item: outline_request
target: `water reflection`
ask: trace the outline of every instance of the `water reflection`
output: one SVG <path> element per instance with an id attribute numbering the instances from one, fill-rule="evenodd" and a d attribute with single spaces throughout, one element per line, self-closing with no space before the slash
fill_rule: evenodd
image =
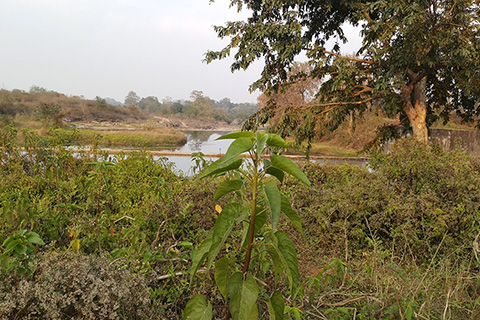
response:
<path id="1" fill-rule="evenodd" d="M 222 131 L 184 131 L 187 138 L 187 142 L 183 147 L 169 148 L 164 148 L 163 151 L 173 151 L 181 153 L 194 153 L 201 152 L 205 154 L 224 154 L 227 150 L 232 141 L 233 140 L 215 140 L 228 132 Z M 163 158 L 165 158 L 174 163 L 177 170 L 187 176 L 193 175 L 193 168 L 194 163 L 190 157 L 172 156 L 168 156 Z M 215 161 L 217 158 L 206 157 L 207 160 Z"/>
<path id="2" fill-rule="evenodd" d="M 232 141 L 233 140 L 215 140 L 219 137 L 227 133 L 222 131 L 186 131 L 187 142 L 184 146 L 177 148 L 167 148 L 163 151 L 173 151 L 181 153 L 192 153 L 201 152 L 205 154 L 224 154 L 227 150 Z M 172 156 L 167 156 L 168 161 L 175 163 L 176 168 L 185 175 L 190 176 L 194 174 L 192 168 L 194 163 L 190 157 Z M 336 164 L 340 165 L 346 163 L 360 166 L 364 166 L 368 163 L 365 159 L 359 158 L 345 158 L 323 157 L 320 159 L 312 159 L 313 162 Z M 208 160 L 217 160 L 218 158 L 205 157 Z"/>
<path id="3" fill-rule="evenodd" d="M 217 154 L 218 153 L 225 153 L 233 140 L 220 140 L 216 141 L 216 139 L 229 132 L 219 131 L 184 131 L 187 138 L 187 142 L 184 146 L 175 148 L 165 148 L 164 151 L 172 151 L 186 153 L 191 153 L 202 152 L 206 154 L 211 153 Z"/>

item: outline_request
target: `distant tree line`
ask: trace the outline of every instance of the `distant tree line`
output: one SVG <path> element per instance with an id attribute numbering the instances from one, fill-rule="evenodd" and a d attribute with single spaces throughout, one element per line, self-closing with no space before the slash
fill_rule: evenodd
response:
<path id="1" fill-rule="evenodd" d="M 193 90 L 189 100 L 174 100 L 168 97 L 160 101 L 156 96 L 140 97 L 133 91 L 129 92 L 123 103 L 111 98 L 103 98 L 98 96 L 94 99 L 86 99 L 82 96 L 69 96 L 34 85 L 27 91 L 15 89 L 11 91 L 4 89 L 0 90 L 0 123 L 9 123 L 17 115 L 34 117 L 41 122 L 51 118 L 50 122 L 56 123 L 62 118 L 68 121 L 123 121 L 129 119 L 147 119 L 149 113 L 165 115 L 177 115 L 181 117 L 200 118 L 200 119 L 242 123 L 252 114 L 257 111 L 257 105 L 253 103 L 232 103 L 228 97 L 218 101 L 205 97 L 202 91 Z"/>
<path id="2" fill-rule="evenodd" d="M 224 121 L 230 123 L 235 120 L 242 122 L 247 119 L 252 114 L 257 111 L 257 103 L 233 103 L 228 97 L 218 101 L 205 96 L 203 92 L 198 90 L 191 91 L 190 100 L 173 100 L 170 96 L 160 101 L 156 96 L 150 96 L 141 98 L 134 91 L 130 91 L 127 95 L 124 102 L 124 106 L 128 108 L 133 108 L 137 107 L 142 110 L 147 112 L 168 115 L 178 115 L 193 118 L 201 118 L 220 121 Z"/>

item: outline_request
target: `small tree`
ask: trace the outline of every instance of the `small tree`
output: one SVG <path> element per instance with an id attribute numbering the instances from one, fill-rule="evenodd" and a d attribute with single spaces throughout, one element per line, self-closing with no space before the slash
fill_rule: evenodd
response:
<path id="1" fill-rule="evenodd" d="M 127 95 L 124 103 L 126 107 L 131 107 L 140 105 L 139 104 L 140 98 L 134 91 L 130 91 Z"/>
<path id="2" fill-rule="evenodd" d="M 196 117 L 211 118 L 213 113 L 212 107 L 212 103 L 210 98 L 204 95 L 202 91 L 195 90 L 191 92 L 190 97 L 191 101 L 185 104 L 183 111 L 187 116 L 192 117 Z"/>
<path id="3" fill-rule="evenodd" d="M 61 127 L 63 123 L 62 122 L 62 118 L 63 114 L 61 111 L 61 106 L 53 104 L 41 103 L 35 108 L 35 114 L 38 120 L 42 122 L 43 126 L 46 127 L 54 126 Z"/>
<path id="4" fill-rule="evenodd" d="M 224 156 L 202 171 L 195 179 L 200 179 L 227 174 L 227 178 L 218 188 L 214 197 L 215 201 L 230 193 L 238 194 L 237 200 L 233 200 L 221 210 L 214 227 L 195 252 L 191 273 L 191 281 L 200 266 L 206 260 L 207 270 L 215 264 L 215 281 L 220 293 L 228 304 L 233 320 L 258 318 L 257 300 L 260 292 L 254 276 L 261 277 L 271 268 L 276 278 L 285 275 L 288 280 L 290 293 L 295 297 L 299 273 L 295 247 L 286 233 L 277 229 L 282 212 L 299 231 L 303 232 L 300 220 L 286 196 L 280 192 L 275 182 L 268 180 L 266 176 L 271 176 L 282 182 L 286 172 L 310 187 L 310 182 L 303 172 L 289 159 L 280 155 L 272 154 L 269 160 L 267 153 L 286 147 L 286 143 L 280 136 L 273 134 L 245 132 L 234 132 L 223 136 L 218 139 L 235 139 Z M 213 314 L 211 305 L 202 295 L 197 295 L 186 305 L 183 319 L 211 319 Z M 273 291 L 265 302 L 272 319 L 283 319 L 284 301 L 281 291 Z M 234 254 L 226 255 L 214 262 L 230 236 Z M 242 230 L 240 237 L 235 237 L 234 226 L 239 224 Z M 249 154 L 248 161 L 240 155 L 246 152 Z M 265 265 L 268 256 L 272 263 Z"/>
<path id="5" fill-rule="evenodd" d="M 98 108 L 103 109 L 107 107 L 107 103 L 106 100 L 98 96 L 95 97 L 96 104 Z"/>
<path id="6" fill-rule="evenodd" d="M 151 113 L 154 113 L 159 111 L 161 106 L 160 102 L 159 102 L 157 97 L 153 96 L 149 96 L 139 100 L 138 106 L 143 110 L 147 111 Z"/>

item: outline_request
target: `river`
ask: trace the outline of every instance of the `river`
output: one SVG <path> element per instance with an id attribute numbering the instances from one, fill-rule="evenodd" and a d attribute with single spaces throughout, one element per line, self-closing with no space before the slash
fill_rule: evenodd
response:
<path id="1" fill-rule="evenodd" d="M 177 147 L 163 148 L 162 151 L 184 153 L 194 153 L 201 152 L 204 154 L 224 154 L 227 150 L 232 141 L 233 140 L 215 140 L 219 137 L 228 132 L 220 131 L 184 131 L 187 138 L 187 143 L 181 147 Z M 169 161 L 174 163 L 177 170 L 188 176 L 192 175 L 194 163 L 190 157 L 180 156 L 163 156 Z M 215 160 L 216 158 L 205 157 L 209 160 Z M 161 157 L 155 156 L 156 160 Z"/>
<path id="2" fill-rule="evenodd" d="M 227 150 L 232 141 L 233 140 L 215 140 L 219 137 L 228 132 L 220 131 L 186 131 L 184 132 L 187 137 L 187 143 L 181 147 L 162 148 L 161 151 L 169 152 L 188 153 L 194 153 L 201 152 L 204 154 L 224 154 Z M 190 157 L 180 156 L 167 156 L 162 156 L 162 157 L 175 164 L 175 168 L 184 175 L 191 176 L 193 173 L 193 167 L 194 163 Z M 333 157 L 326 156 L 318 157 L 312 157 L 312 161 L 323 163 L 327 161 L 332 164 L 338 164 L 340 165 L 346 162 L 353 165 L 365 166 L 368 161 L 364 158 L 355 158 Z M 215 160 L 218 158 L 204 157 L 209 160 Z M 160 156 L 155 156 L 156 160 L 160 158 Z"/>

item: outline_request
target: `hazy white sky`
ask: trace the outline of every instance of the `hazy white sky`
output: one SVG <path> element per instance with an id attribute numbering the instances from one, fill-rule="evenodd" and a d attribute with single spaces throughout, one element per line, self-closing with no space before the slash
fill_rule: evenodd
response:
<path id="1" fill-rule="evenodd" d="M 134 90 L 140 97 L 155 96 L 161 99 L 169 96 L 175 99 L 188 99 L 191 90 L 201 90 L 206 95 L 217 100 L 227 97 L 234 102 L 255 102 L 259 93 L 248 94 L 248 86 L 260 76 L 262 64 L 258 63 L 246 71 L 229 72 L 232 58 L 208 64 L 201 62 L 207 50 L 218 50 L 228 43 L 228 39 L 222 40 L 217 38 L 212 25 L 222 25 L 227 21 L 241 20 L 247 13 L 238 14 L 235 8 L 228 8 L 229 0 L 218 0 L 210 5 L 208 0 L 0 0 L 0 84 L 2 88 L 28 90 L 33 84 L 70 95 L 82 95 L 89 99 L 97 96 L 114 98 L 122 102 L 129 91 Z M 360 39 L 355 39 L 351 47 L 358 46 Z M 358 31 L 351 29 L 354 38 L 358 37 Z"/>

